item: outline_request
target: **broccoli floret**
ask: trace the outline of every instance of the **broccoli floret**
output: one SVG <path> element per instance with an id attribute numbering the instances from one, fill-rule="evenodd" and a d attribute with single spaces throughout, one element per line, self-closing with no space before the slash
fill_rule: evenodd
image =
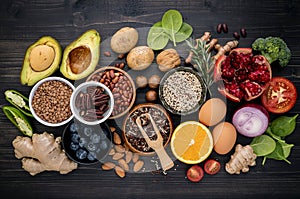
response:
<path id="1" fill-rule="evenodd" d="M 270 64 L 276 61 L 278 61 L 280 66 L 285 67 L 288 63 L 291 57 L 291 52 L 284 41 L 279 37 L 268 37 L 266 38 L 259 38 L 255 40 L 252 44 L 252 49 L 259 52 L 261 54 L 266 57 L 266 58 Z"/>

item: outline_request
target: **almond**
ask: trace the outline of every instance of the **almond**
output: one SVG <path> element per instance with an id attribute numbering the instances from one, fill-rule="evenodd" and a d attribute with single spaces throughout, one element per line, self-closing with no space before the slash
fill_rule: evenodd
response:
<path id="1" fill-rule="evenodd" d="M 133 163 L 136 163 L 139 159 L 139 155 L 136 153 L 134 153 L 132 159 Z"/>
<path id="2" fill-rule="evenodd" d="M 125 151 L 125 147 L 121 145 L 115 145 L 115 150 L 120 153 L 124 153 Z"/>
<path id="3" fill-rule="evenodd" d="M 125 172 L 120 166 L 116 166 L 115 168 L 115 172 L 120 178 L 124 178 L 125 176 Z"/>
<path id="4" fill-rule="evenodd" d="M 144 164 L 145 163 L 141 160 L 139 160 L 134 164 L 133 171 L 136 172 L 140 171 Z"/>
<path id="5" fill-rule="evenodd" d="M 121 143 L 121 139 L 120 135 L 116 132 L 114 132 L 113 135 L 113 140 L 115 144 L 120 145 Z"/>
<path id="6" fill-rule="evenodd" d="M 115 164 L 111 162 L 107 162 L 102 164 L 102 169 L 105 170 L 110 170 L 114 168 L 115 168 Z"/>
<path id="7" fill-rule="evenodd" d="M 116 130 L 116 128 L 114 127 L 109 127 L 111 131 L 111 132 L 115 132 Z"/>
<path id="8" fill-rule="evenodd" d="M 113 156 L 116 152 L 114 151 L 116 150 L 112 148 L 109 153 L 110 156 Z"/>
<path id="9" fill-rule="evenodd" d="M 114 160 L 118 160 L 124 157 L 124 153 L 115 153 L 112 158 Z"/>
<path id="10" fill-rule="evenodd" d="M 126 163 L 128 163 L 132 160 L 133 154 L 131 151 L 127 151 L 129 152 L 126 152 L 126 158 L 125 156 Z"/>
<path id="11" fill-rule="evenodd" d="M 129 170 L 129 166 L 126 162 L 125 159 L 119 159 L 118 162 L 119 166 L 125 170 L 127 173 Z"/>

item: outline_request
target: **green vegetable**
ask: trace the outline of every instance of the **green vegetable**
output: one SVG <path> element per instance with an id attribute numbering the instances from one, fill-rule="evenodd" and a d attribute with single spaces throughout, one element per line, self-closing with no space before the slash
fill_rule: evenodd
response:
<path id="1" fill-rule="evenodd" d="M 269 36 L 271 37 L 263 38 L 259 38 L 255 40 L 252 44 L 252 49 L 259 52 L 261 54 L 266 57 L 266 58 L 270 64 L 276 61 L 278 61 L 280 66 L 285 67 L 289 62 L 291 58 L 291 52 L 284 40 L 279 37 L 275 37 Z"/>
<path id="2" fill-rule="evenodd" d="M 23 95 L 17 91 L 13 90 L 6 90 L 4 94 L 7 101 L 9 102 L 17 108 L 26 115 L 32 117 L 33 117 L 30 111 L 28 98 Z"/>
<path id="3" fill-rule="evenodd" d="M 296 119 L 298 116 L 298 114 L 296 114 L 296 115 L 292 117 L 286 116 L 281 116 L 272 121 L 271 125 L 271 129 L 272 133 L 273 133 L 278 136 L 283 137 L 284 137 L 291 134 L 295 129 L 296 125 Z"/>
<path id="4" fill-rule="evenodd" d="M 282 142 L 276 142 L 276 146 L 273 152 L 265 156 L 265 157 L 262 164 L 264 165 L 267 158 L 269 158 L 277 160 L 283 160 L 290 164 L 292 163 L 286 158 L 289 156 L 291 147 L 283 149 L 283 147 L 281 143 Z"/>
<path id="5" fill-rule="evenodd" d="M 3 106 L 2 109 L 5 114 L 10 121 L 20 130 L 23 134 L 31 137 L 33 133 L 32 127 L 25 115 L 18 109 L 12 106 Z"/>
<path id="6" fill-rule="evenodd" d="M 147 45 L 153 49 L 154 50 L 159 50 L 164 48 L 167 44 L 169 40 L 169 39 L 168 35 L 167 35 L 162 27 L 162 22 L 160 21 L 156 23 L 150 28 L 147 39 Z"/>
<path id="7" fill-rule="evenodd" d="M 273 152 L 276 146 L 276 142 L 269 136 L 267 135 L 261 135 L 259 136 L 254 138 L 250 144 L 250 145 L 253 149 L 255 154 L 258 156 L 264 156 L 269 154 Z"/>
<path id="8" fill-rule="evenodd" d="M 176 46 L 176 43 L 182 42 L 191 36 L 193 29 L 189 24 L 183 22 L 182 16 L 180 12 L 176 10 L 167 10 L 169 11 L 165 12 L 163 16 L 161 21 L 156 23 L 150 28 L 147 39 L 147 45 L 154 50 L 160 50 L 164 48 L 168 43 L 169 40 L 173 41 L 173 45 Z"/>

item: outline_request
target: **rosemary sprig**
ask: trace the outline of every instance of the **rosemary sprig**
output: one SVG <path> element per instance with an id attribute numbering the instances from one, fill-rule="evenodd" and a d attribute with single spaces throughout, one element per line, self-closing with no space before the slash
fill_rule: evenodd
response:
<path id="1" fill-rule="evenodd" d="M 213 83 L 214 82 L 213 77 L 214 66 L 215 62 L 211 55 L 211 53 L 209 51 L 209 47 L 210 46 L 206 45 L 206 42 L 200 39 L 196 41 L 197 42 L 197 46 L 195 43 L 195 42 L 189 41 L 187 41 L 187 44 L 192 52 L 193 52 L 192 60 L 194 68 L 198 71 L 203 78 L 209 90 L 210 87 Z"/>

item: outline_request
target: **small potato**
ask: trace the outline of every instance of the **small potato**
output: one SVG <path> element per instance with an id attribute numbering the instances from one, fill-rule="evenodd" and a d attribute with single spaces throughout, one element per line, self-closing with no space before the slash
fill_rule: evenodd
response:
<path id="1" fill-rule="evenodd" d="M 129 27 L 123 27 L 114 34 L 111 39 L 111 49 L 115 52 L 121 54 L 127 53 L 128 52 L 133 48 L 135 47 L 138 41 L 138 33 L 136 29 Z"/>
<path id="2" fill-rule="evenodd" d="M 127 63 L 129 67 L 133 70 L 143 70 L 150 66 L 154 59 L 154 53 L 152 49 L 146 46 L 139 46 L 134 48 L 128 53 L 127 58 Z"/>

